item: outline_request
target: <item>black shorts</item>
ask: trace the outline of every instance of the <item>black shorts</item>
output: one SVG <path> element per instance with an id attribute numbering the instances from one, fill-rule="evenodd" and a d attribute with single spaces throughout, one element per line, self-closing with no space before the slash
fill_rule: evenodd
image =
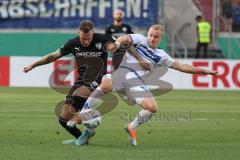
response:
<path id="1" fill-rule="evenodd" d="M 64 104 L 68 104 L 72 106 L 78 111 L 80 111 L 82 108 L 84 103 L 86 102 L 87 98 L 82 97 L 74 95 L 74 91 L 75 91 L 79 88 L 83 86 L 88 88 L 91 92 L 97 88 L 98 84 L 98 83 L 94 81 L 95 82 L 89 83 L 91 84 L 84 82 L 78 82 L 74 83 L 74 84 L 69 91 L 65 99 L 65 100 Z"/>

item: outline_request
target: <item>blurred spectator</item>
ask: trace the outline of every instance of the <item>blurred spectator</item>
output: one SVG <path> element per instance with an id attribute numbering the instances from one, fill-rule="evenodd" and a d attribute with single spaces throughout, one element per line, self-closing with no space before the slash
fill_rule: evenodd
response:
<path id="1" fill-rule="evenodd" d="M 132 28 L 128 25 L 124 23 L 123 24 L 123 20 L 124 14 L 122 10 L 119 9 L 115 11 L 113 16 L 114 20 L 113 24 L 110 25 L 106 28 L 105 33 L 108 34 L 115 36 L 116 38 L 123 35 L 127 34 L 131 34 L 133 33 Z"/>
<path id="2" fill-rule="evenodd" d="M 233 0 L 233 16 L 232 31 L 235 32 L 240 32 L 240 0 Z"/>
<path id="3" fill-rule="evenodd" d="M 132 28 L 128 25 L 124 23 L 123 24 L 123 20 L 124 14 L 122 10 L 119 9 L 115 11 L 113 15 L 114 22 L 106 28 L 105 33 L 108 34 L 109 34 L 117 38 L 118 37 L 127 34 L 132 34 L 133 32 Z M 125 50 L 117 50 L 119 51 L 115 53 L 112 58 L 112 62 L 114 69 L 115 70 L 120 64 L 125 53 Z"/>
<path id="4" fill-rule="evenodd" d="M 204 20 L 203 20 L 202 16 L 198 15 L 200 16 L 197 16 L 195 20 L 196 20 L 197 24 L 197 39 L 196 54 L 195 58 L 199 58 L 199 53 L 201 49 L 202 47 L 204 51 L 204 58 L 207 58 L 208 54 L 208 45 L 210 42 L 210 37 L 211 27 L 210 23 Z"/>
<path id="5" fill-rule="evenodd" d="M 225 32 L 226 31 L 231 32 L 232 30 L 232 26 L 233 16 L 232 12 L 233 12 L 232 4 L 231 0 L 221 0 L 221 6 L 222 14 L 224 25 Z"/>

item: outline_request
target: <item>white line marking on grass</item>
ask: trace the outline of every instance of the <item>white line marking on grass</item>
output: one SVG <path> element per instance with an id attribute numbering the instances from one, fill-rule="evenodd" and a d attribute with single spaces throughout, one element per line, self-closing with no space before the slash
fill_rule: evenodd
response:
<path id="1" fill-rule="evenodd" d="M 222 112 L 227 113 L 239 113 L 240 111 L 239 110 L 235 110 L 227 111 L 221 110 L 217 111 L 216 109 L 216 111 L 210 110 L 203 110 L 201 111 L 202 110 L 198 111 L 195 113 L 200 113 L 198 112 L 203 113 L 224 113 Z"/>
<path id="2" fill-rule="evenodd" d="M 50 112 L 53 110 L 28 110 L 22 109 L 18 110 L 14 109 L 16 110 L 0 110 L 0 114 L 2 112 Z"/>
<path id="3" fill-rule="evenodd" d="M 42 115 L 36 114 L 18 114 L 18 111 L 14 112 L 17 114 L 13 114 L 12 115 L 13 111 L 11 111 L 11 114 L 5 113 L 7 112 L 3 113 L 0 113 L 0 116 L 3 117 L 29 117 L 44 118 L 50 118 L 57 117 L 53 114 L 54 115 L 49 115 L 45 114 L 47 115 L 41 114 Z M 220 119 L 212 118 L 214 119 L 208 118 L 192 118 L 191 122 L 192 121 L 214 121 L 225 120 L 229 120 L 236 121 L 234 120 L 240 121 L 240 119 L 230 118 L 221 119 L 219 118 Z M 119 119 L 124 120 L 120 118 L 122 117 L 121 116 L 103 116 L 103 119 Z M 38 112 L 43 112 L 42 110 Z"/>
<path id="4" fill-rule="evenodd" d="M 38 117 L 43 118 L 48 118 L 57 117 L 54 115 L 39 115 L 35 114 L 33 115 L 29 115 L 15 114 L 4 114 L 0 113 L 0 116 L 5 117 L 36 117 L 40 118 Z M 120 119 L 120 117 L 104 117 L 104 119 Z"/>
<path id="5" fill-rule="evenodd" d="M 213 119 L 203 118 L 195 118 L 191 120 L 196 121 L 204 121 L 217 120 L 239 120 L 237 119 L 231 118 L 219 119 L 221 118 L 217 119 Z"/>
<path id="6" fill-rule="evenodd" d="M 51 118 L 56 116 L 53 115 L 35 115 L 37 114 L 32 115 L 28 115 L 14 114 L 1 114 L 0 112 L 0 116 L 3 117 L 28 117 L 26 118 L 30 117 L 43 118 Z"/>

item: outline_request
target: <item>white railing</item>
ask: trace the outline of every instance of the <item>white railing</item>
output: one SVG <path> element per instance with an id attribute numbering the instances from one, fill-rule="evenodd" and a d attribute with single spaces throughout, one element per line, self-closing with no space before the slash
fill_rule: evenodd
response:
<path id="1" fill-rule="evenodd" d="M 176 56 L 174 55 L 178 55 L 178 57 L 182 57 L 182 53 L 183 51 L 183 56 L 184 54 L 183 58 L 188 58 L 188 51 L 186 46 L 181 38 L 178 33 L 172 32 L 171 38 L 171 42 L 170 46 L 171 50 L 171 56 L 174 57 Z"/>

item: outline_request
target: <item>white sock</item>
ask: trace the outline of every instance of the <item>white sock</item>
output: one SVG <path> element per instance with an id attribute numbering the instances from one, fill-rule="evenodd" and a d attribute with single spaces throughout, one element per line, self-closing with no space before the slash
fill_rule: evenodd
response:
<path id="1" fill-rule="evenodd" d="M 135 129 L 140 125 L 144 123 L 145 123 L 151 119 L 151 118 L 155 113 L 150 112 L 147 110 L 142 109 L 138 114 L 136 118 L 130 123 L 130 128 Z"/>
<path id="2" fill-rule="evenodd" d="M 86 110 L 91 108 L 95 108 L 100 101 L 100 99 L 104 94 L 104 93 L 100 87 L 96 87 L 98 88 L 92 92 L 90 96 L 89 96 L 82 109 L 80 113 L 80 114 L 85 112 Z"/>

